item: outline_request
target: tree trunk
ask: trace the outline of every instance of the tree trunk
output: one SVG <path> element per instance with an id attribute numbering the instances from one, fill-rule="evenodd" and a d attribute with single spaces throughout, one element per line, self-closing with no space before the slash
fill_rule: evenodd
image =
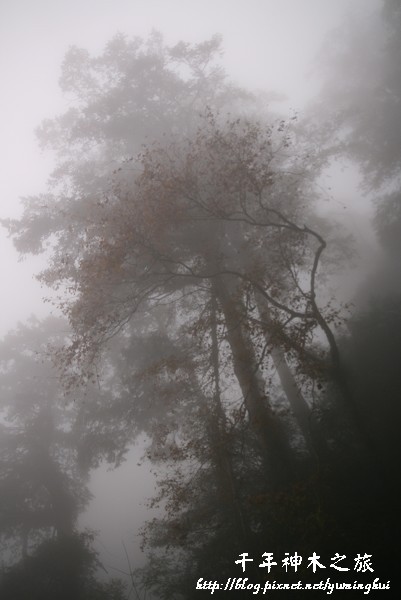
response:
<path id="1" fill-rule="evenodd" d="M 227 339 L 231 349 L 234 371 L 242 392 L 251 427 L 259 443 L 264 464 L 271 479 L 273 487 L 287 483 L 290 477 L 293 465 L 291 449 L 287 437 L 281 424 L 274 415 L 269 405 L 264 382 L 259 369 L 252 341 L 241 323 L 243 313 L 241 309 L 242 301 L 235 300 L 232 279 L 217 276 L 214 280 L 214 288 L 224 316 L 227 330 Z"/>
<path id="2" fill-rule="evenodd" d="M 208 424 L 213 460 L 216 469 L 218 490 L 222 505 L 226 506 L 231 517 L 238 542 L 238 553 L 243 548 L 250 547 L 250 532 L 243 513 L 238 495 L 238 489 L 235 480 L 226 426 L 226 416 L 221 402 L 220 379 L 219 353 L 217 331 L 217 306 L 215 290 L 212 288 L 211 303 L 211 338 L 212 342 L 211 355 L 211 362 L 215 387 L 213 412 Z"/>
<path id="3" fill-rule="evenodd" d="M 327 456 L 328 449 L 326 441 L 322 435 L 317 421 L 307 402 L 304 398 L 298 386 L 294 376 L 287 362 L 283 349 L 276 343 L 271 341 L 271 337 L 269 334 L 269 327 L 273 327 L 269 309 L 264 300 L 256 290 L 255 295 L 256 302 L 261 319 L 265 324 L 264 333 L 266 342 L 271 345 L 271 356 L 279 378 L 283 390 L 304 438 L 308 449 L 311 454 L 319 459 Z"/>

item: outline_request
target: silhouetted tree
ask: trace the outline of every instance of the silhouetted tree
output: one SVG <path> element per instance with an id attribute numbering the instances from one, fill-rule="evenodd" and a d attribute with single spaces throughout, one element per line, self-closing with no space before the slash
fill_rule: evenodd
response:
<path id="1" fill-rule="evenodd" d="M 91 535 L 77 533 L 77 517 L 87 505 L 90 495 L 87 485 L 90 463 L 83 464 L 80 459 L 83 431 L 80 424 L 82 404 L 74 398 L 66 398 L 49 355 L 49 346 L 57 347 L 65 343 L 69 328 L 64 320 L 52 318 L 42 322 L 32 318 L 28 324 L 8 333 L 0 345 L 0 402 L 2 421 L 0 432 L 0 489 L 1 497 L 0 528 L 3 568 L 0 578 L 0 596 L 5 599 L 30 598 L 69 598 L 118 599 L 123 598 L 121 584 L 99 584 L 94 575 L 100 564 L 90 546 L 92 539 Z"/>
<path id="2" fill-rule="evenodd" d="M 96 578 L 96 572 L 100 564 L 95 553 L 91 547 L 92 538 L 86 534 L 75 534 L 60 538 L 45 540 L 26 560 L 4 570 L 0 580 L 0 589 L 1 597 L 5 600 L 25 600 L 29 597 L 33 600 L 52 600 L 56 597 L 62 600 L 70 600 L 74 597 L 78 600 L 122 600 L 126 597 L 121 582 L 100 583 Z"/>
<path id="3" fill-rule="evenodd" d="M 49 342 L 60 345 L 65 342 L 65 321 L 50 319 L 43 323 L 33 320 L 26 326 L 21 326 L 14 332 L 10 332 L 2 342 L 0 351 L 1 371 L 1 404 L 3 419 L 1 437 L 1 483 L 3 502 L 1 529 L 2 535 L 20 538 L 22 556 L 26 556 L 38 536 L 67 535 L 72 533 L 77 515 L 83 509 L 90 497 L 85 481 L 87 474 L 80 471 L 76 461 L 77 438 L 73 429 L 78 407 L 72 402 L 66 402 L 55 371 L 47 354 Z"/>

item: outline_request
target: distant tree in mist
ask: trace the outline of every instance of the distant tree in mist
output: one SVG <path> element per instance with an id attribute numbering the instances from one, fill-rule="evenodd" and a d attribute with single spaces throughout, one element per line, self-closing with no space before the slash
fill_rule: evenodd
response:
<path id="1" fill-rule="evenodd" d="M 38 537 L 68 534 L 72 532 L 77 515 L 89 500 L 89 493 L 86 487 L 85 474 L 78 471 L 76 460 L 77 439 L 74 434 L 73 425 L 78 410 L 72 401 L 67 405 L 58 381 L 57 375 L 46 353 L 48 344 L 52 339 L 59 344 L 64 343 L 63 327 L 65 323 L 54 319 L 42 324 L 38 321 L 33 321 L 27 326 L 20 326 L 17 331 L 9 333 L 1 343 L 0 356 L 2 374 L 0 383 L 1 389 L 2 428 L 1 443 L 1 483 L 3 504 L 1 534 L 20 539 L 22 557 L 26 556 Z"/>
<path id="2" fill-rule="evenodd" d="M 401 6 L 397 0 L 380 0 L 373 12 L 364 12 L 347 22 L 332 35 L 321 55 L 322 92 L 318 102 L 313 108 L 317 117 L 317 126 L 322 136 L 326 136 L 326 146 L 329 151 L 347 156 L 356 162 L 361 171 L 364 191 L 375 198 L 376 209 L 375 226 L 383 247 L 392 247 L 399 253 L 401 202 L 400 170 L 401 166 L 401 136 L 398 124 L 401 119 L 401 68 L 399 59 L 401 54 Z"/>
<path id="3" fill-rule="evenodd" d="M 362 18 L 351 20 L 333 36 L 322 59 L 323 86 L 317 113 L 317 122 L 323 137 L 328 134 L 325 144 L 329 152 L 351 159 L 360 169 L 363 190 L 375 205 L 373 224 L 383 251 L 379 266 L 360 287 L 357 298 L 360 308 L 349 324 L 350 336 L 344 343 L 354 392 L 371 432 L 382 452 L 392 478 L 399 480 L 394 471 L 394 461 L 399 460 L 401 450 L 395 424 L 400 420 L 399 399 L 401 388 L 396 364 L 399 356 L 399 343 L 401 288 L 401 178 L 401 131 L 399 125 L 401 121 L 401 4 L 393 0 L 381 0 L 372 13 L 364 13 Z"/>
<path id="4" fill-rule="evenodd" d="M 43 322 L 33 319 L 27 324 L 8 334 L 0 344 L 0 405 L 2 420 L 0 431 L 0 487 L 1 503 L 0 532 L 3 568 L 0 574 L 0 594 L 3 599 L 48 598 L 82 598 L 113 599 L 121 598 L 121 587 L 112 583 L 113 595 L 109 595 L 109 586 L 96 583 L 95 574 L 100 564 L 91 546 L 91 535 L 77 533 L 77 518 L 91 499 L 87 484 L 89 472 L 78 459 L 82 429 L 76 424 L 80 422 L 81 404 L 65 397 L 49 355 L 49 345 L 59 346 L 65 342 L 67 333 L 65 320 L 50 318 Z"/>

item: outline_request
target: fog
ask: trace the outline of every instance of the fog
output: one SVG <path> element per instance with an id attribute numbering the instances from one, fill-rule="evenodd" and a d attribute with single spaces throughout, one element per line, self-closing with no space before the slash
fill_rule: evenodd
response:
<path id="1" fill-rule="evenodd" d="M 245 598 L 272 591 L 265 582 L 318 584 L 321 579 L 370 586 L 376 577 L 394 590 L 394 569 L 386 550 L 393 541 L 399 485 L 399 436 L 400 268 L 400 134 L 401 79 L 399 67 L 401 12 L 396 0 L 203 0 L 89 0 L 64 2 L 18 0 L 0 3 L 1 140 L 0 271 L 3 298 L 1 315 L 0 536 L 2 552 L 0 598 L 184 599 L 212 593 L 196 582 L 215 581 L 217 597 L 236 590 Z M 249 588 L 230 589 L 230 582 L 248 576 Z M 314 552 L 326 566 L 320 572 L 313 563 Z M 335 567 L 338 551 L 346 570 Z M 276 562 L 261 565 L 268 552 Z"/>

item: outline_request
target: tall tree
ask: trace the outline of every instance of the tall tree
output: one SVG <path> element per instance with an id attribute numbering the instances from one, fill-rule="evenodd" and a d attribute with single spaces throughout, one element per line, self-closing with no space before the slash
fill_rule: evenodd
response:
<path id="1" fill-rule="evenodd" d="M 69 350 L 81 363 L 85 357 L 91 363 L 102 344 L 129 321 L 141 305 L 150 309 L 166 294 L 179 295 L 213 277 L 220 301 L 230 322 L 246 317 L 238 295 L 245 295 L 247 286 L 256 288 L 271 307 L 273 321 L 286 322 L 288 340 L 297 337 L 300 348 L 318 325 L 330 334 L 327 323 L 317 308 L 315 286 L 318 261 L 326 243 L 304 224 L 310 206 L 312 159 L 294 149 L 290 129 L 283 120 L 264 126 L 232 120 L 220 127 L 212 115 L 206 118 L 204 132 L 193 133 L 206 106 L 230 108 L 247 96 L 226 83 L 223 74 L 212 62 L 218 50 L 218 39 L 195 46 L 180 44 L 173 48 L 164 47 L 159 37 L 155 36 L 147 44 L 118 37 L 109 44 L 101 57 L 91 58 L 84 52 L 72 49 L 64 62 L 62 84 L 66 91 L 75 91 L 76 108 L 42 127 L 41 138 L 56 149 L 60 162 L 52 177 L 51 193 L 27 200 L 24 218 L 8 224 L 19 249 L 38 252 L 46 241 L 54 246 L 49 268 L 41 275 L 42 281 L 68 292 L 73 301 L 61 300 L 78 337 Z M 258 371 L 252 339 L 242 326 L 230 328 L 232 359 L 251 419 L 267 455 L 277 455 L 275 478 L 285 477 L 290 465 L 288 442 L 267 405 L 266 389 Z M 165 137 L 164 143 L 134 156 L 146 130 L 151 139 Z M 309 277 L 309 290 L 303 290 L 300 283 L 303 276 Z M 151 107 L 156 101 L 162 124 Z M 334 339 L 329 335 L 332 354 L 336 358 Z M 203 272 L 192 271 L 197 259 Z M 123 130 L 118 126 L 122 118 L 125 125 Z"/>
<path id="2" fill-rule="evenodd" d="M 90 497 L 85 482 L 86 473 L 80 472 L 76 460 L 76 450 L 77 440 L 73 427 L 78 408 L 71 402 L 67 407 L 55 372 L 47 355 L 47 344 L 52 340 L 60 345 L 65 342 L 65 322 L 51 319 L 43 324 L 34 320 L 26 327 L 21 326 L 17 331 L 9 333 L 1 344 L 1 404 L 3 419 L 1 441 L 2 496 L 4 500 L 1 527 L 2 535 L 13 539 L 20 538 L 22 555 L 26 557 L 36 537 L 52 535 L 52 529 L 59 536 L 72 534 L 79 511 L 83 509 Z"/>
<path id="3" fill-rule="evenodd" d="M 73 282 L 77 298 L 64 307 L 77 336 L 67 353 L 67 359 L 73 358 L 90 365 L 103 344 L 137 314 L 164 302 L 166 297 L 178 303 L 183 294 L 196 293 L 211 281 L 225 317 L 235 373 L 242 392 L 252 425 L 256 430 L 270 470 L 275 469 L 273 479 L 285 478 L 290 466 L 290 449 L 284 433 L 268 405 L 266 388 L 260 374 L 251 334 L 247 329 L 247 313 L 244 303 L 245 295 L 255 291 L 267 302 L 273 315 L 272 320 L 286 328 L 288 340 L 294 339 L 293 346 L 303 347 L 318 326 L 328 337 L 334 364 L 338 359 L 336 345 L 328 324 L 316 303 L 316 277 L 319 260 L 326 244 L 318 233 L 297 221 L 308 217 L 309 194 L 313 193 L 303 158 L 292 150 L 290 134 L 283 122 L 268 126 L 237 120 L 218 125 L 213 116 L 208 116 L 202 129 L 186 142 L 170 140 L 168 146 L 159 145 L 143 152 L 133 169 L 140 169 L 132 188 L 122 189 L 120 180 L 115 183 L 112 196 L 97 206 L 90 224 L 85 225 L 85 241 L 80 255 L 75 254 Z M 50 268 L 42 275 L 45 281 L 59 284 L 72 278 L 70 261 L 63 259 L 64 267 Z"/>

